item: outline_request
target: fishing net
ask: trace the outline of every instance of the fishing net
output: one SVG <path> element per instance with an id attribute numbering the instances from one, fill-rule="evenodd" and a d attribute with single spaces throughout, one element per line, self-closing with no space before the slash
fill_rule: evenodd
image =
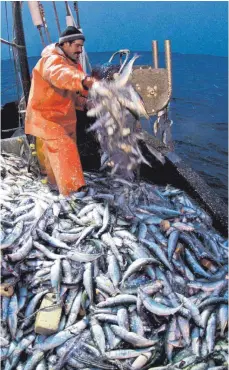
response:
<path id="1" fill-rule="evenodd" d="M 113 79 L 115 73 L 118 73 L 120 69 L 120 65 L 112 65 L 112 64 L 108 62 L 101 65 L 97 65 L 93 68 L 92 73 L 92 77 L 96 78 L 98 80 L 104 80 L 104 79 L 109 81 Z"/>

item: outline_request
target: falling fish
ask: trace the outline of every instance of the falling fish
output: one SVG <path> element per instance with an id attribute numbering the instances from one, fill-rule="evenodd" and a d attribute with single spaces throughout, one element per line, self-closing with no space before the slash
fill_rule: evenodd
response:
<path id="1" fill-rule="evenodd" d="M 116 78 L 110 81 L 103 80 L 95 82 L 89 94 L 89 102 L 90 108 L 86 115 L 98 117 L 96 121 L 89 129 L 89 131 L 96 131 L 97 137 L 103 152 L 107 153 L 108 157 L 106 163 L 102 163 L 103 169 L 106 165 L 112 167 L 111 174 L 114 175 L 118 173 L 123 177 L 129 178 L 133 178 L 133 172 L 139 167 L 140 163 L 144 163 L 150 166 L 150 163 L 144 158 L 138 145 L 139 138 L 138 135 L 138 126 L 140 117 L 144 116 L 149 119 L 142 99 L 130 84 L 127 84 L 133 69 L 133 65 L 135 61 L 139 56 L 135 55 Z"/>
<path id="2" fill-rule="evenodd" d="M 133 66 L 135 61 L 140 57 L 139 55 L 135 54 L 133 57 L 127 64 L 120 75 L 118 75 L 115 79 L 115 87 L 119 89 L 120 88 L 124 87 L 127 83 L 133 70 Z"/>

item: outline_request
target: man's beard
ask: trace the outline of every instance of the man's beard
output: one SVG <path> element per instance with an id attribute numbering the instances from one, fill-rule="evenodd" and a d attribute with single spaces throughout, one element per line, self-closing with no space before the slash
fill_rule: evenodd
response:
<path id="1" fill-rule="evenodd" d="M 75 63 L 78 63 L 80 58 L 80 53 L 74 54 L 72 54 L 76 57 L 74 58 L 72 57 L 62 49 L 67 58 L 68 58 Z"/>
<path id="2" fill-rule="evenodd" d="M 67 57 L 73 61 L 73 62 L 78 63 L 80 58 L 80 54 L 74 55 L 74 58 L 73 58 L 70 56 Z"/>

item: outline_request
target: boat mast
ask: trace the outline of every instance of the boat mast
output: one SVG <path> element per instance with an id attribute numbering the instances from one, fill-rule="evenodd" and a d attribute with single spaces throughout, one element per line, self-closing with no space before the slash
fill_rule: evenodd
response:
<path id="1" fill-rule="evenodd" d="M 26 47 L 25 42 L 24 32 L 22 20 L 21 9 L 21 2 L 19 1 L 13 1 L 12 7 L 13 9 L 14 28 L 15 34 L 15 42 L 16 44 L 22 46 L 19 48 L 17 48 L 17 51 L 19 60 L 21 76 L 22 84 L 23 91 L 26 105 L 27 105 L 29 94 L 31 81 L 30 80 L 30 76 L 28 62 Z"/>

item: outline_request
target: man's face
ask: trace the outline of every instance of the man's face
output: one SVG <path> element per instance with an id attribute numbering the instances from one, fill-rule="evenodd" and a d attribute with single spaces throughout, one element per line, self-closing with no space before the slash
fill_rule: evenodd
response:
<path id="1" fill-rule="evenodd" d="M 78 62 L 80 54 L 82 53 L 82 49 L 84 44 L 84 41 L 82 40 L 76 40 L 71 43 L 71 44 L 68 42 L 64 43 L 63 47 L 62 47 L 66 55 L 70 58 L 76 62 Z"/>

